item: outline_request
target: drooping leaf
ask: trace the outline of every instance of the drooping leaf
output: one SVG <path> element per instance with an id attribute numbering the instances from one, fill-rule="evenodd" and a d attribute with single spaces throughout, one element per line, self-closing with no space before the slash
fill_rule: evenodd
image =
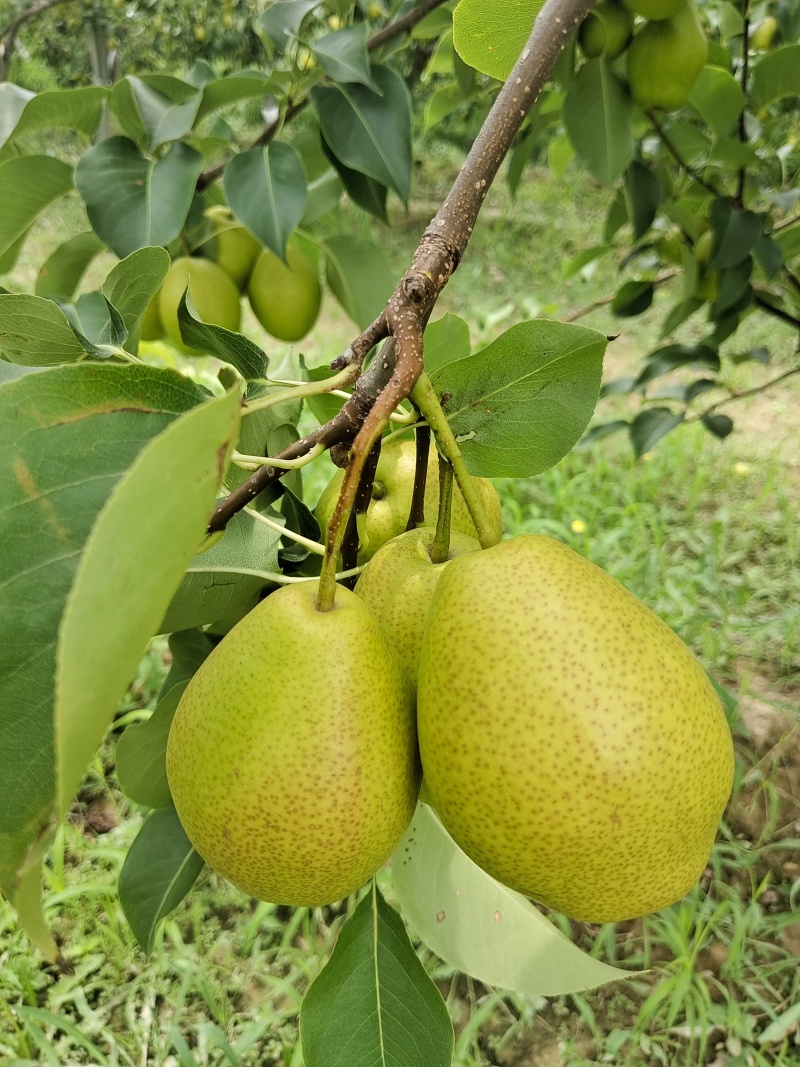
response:
<path id="1" fill-rule="evenodd" d="M 178 308 L 178 321 L 182 339 L 186 345 L 215 356 L 233 365 L 246 381 L 262 378 L 266 372 L 267 360 L 263 351 L 245 335 L 211 323 L 205 323 L 201 320 L 187 288 L 180 301 Z"/>
<path id="2" fill-rule="evenodd" d="M 329 286 L 341 305 L 360 328 L 365 329 L 382 310 L 395 287 L 395 280 L 388 263 L 378 246 L 364 239 L 347 235 L 329 237 L 324 246 L 326 261 L 326 275 Z"/>
<path id="3" fill-rule="evenodd" d="M 100 512 L 78 562 L 59 628 L 56 683 L 55 730 L 58 739 L 57 768 L 60 810 L 66 810 L 90 758 L 98 746 L 151 635 L 155 633 L 186 568 L 204 535 L 222 477 L 226 455 L 238 430 L 240 395 L 236 391 L 206 402 L 179 417 L 141 451 Z M 84 655 L 87 648 L 102 648 L 103 654 L 95 660 Z M 146 525 L 140 522 L 143 514 L 149 515 Z"/>
<path id="4" fill-rule="evenodd" d="M 633 229 L 634 241 L 638 241 L 649 229 L 655 217 L 663 196 L 660 182 L 655 174 L 646 166 L 637 160 L 633 160 L 626 171 L 626 186 L 629 204 L 629 216 Z"/>
<path id="5" fill-rule="evenodd" d="M 619 317 L 631 317 L 642 313 L 651 306 L 655 290 L 652 282 L 647 280 L 625 282 L 616 293 L 611 305 L 612 313 Z"/>
<path id="6" fill-rule="evenodd" d="M 94 233 L 89 232 L 77 235 L 61 244 L 48 258 L 39 270 L 35 285 L 35 295 L 67 302 L 71 301 L 83 275 L 91 262 L 104 247 Z"/>
<path id="7" fill-rule="evenodd" d="M 752 211 L 733 208 L 729 200 L 720 197 L 713 201 L 709 210 L 709 220 L 714 233 L 713 252 L 708 268 L 715 270 L 724 270 L 736 266 L 746 260 L 763 233 L 764 225 L 763 219 Z"/>
<path id="8" fill-rule="evenodd" d="M 753 100 L 756 107 L 763 108 L 784 97 L 800 95 L 800 44 L 790 44 L 774 50 L 761 58 L 753 70 L 752 83 Z"/>
<path id="9" fill-rule="evenodd" d="M 144 158 L 132 141 L 124 137 L 114 136 L 99 142 L 82 157 L 76 169 L 75 183 L 86 204 L 90 221 L 98 236 L 121 258 L 140 248 L 150 245 L 166 245 L 179 235 L 186 221 L 195 191 L 196 182 L 203 167 L 203 157 L 188 145 L 178 142 L 154 164 Z"/>
<path id="10" fill-rule="evenodd" d="M 596 179 L 609 187 L 631 162 L 634 152 L 632 125 L 633 106 L 628 92 L 609 62 L 601 58 L 590 60 L 579 68 L 567 92 L 563 106 L 563 117 L 567 132 L 575 151 Z"/>
<path id="11" fill-rule="evenodd" d="M 469 324 L 457 315 L 448 312 L 440 318 L 433 321 L 426 327 L 424 335 L 424 362 L 427 373 L 432 374 L 447 364 L 469 356 L 471 351 Z"/>
<path id="12" fill-rule="evenodd" d="M 420 803 L 408 832 L 391 859 L 394 885 L 403 913 L 420 938 L 452 967 L 488 984 L 536 996 L 549 996 L 580 991 L 628 976 L 628 972 L 618 970 L 582 952 L 524 897 L 497 882 L 467 857 L 450 837 L 430 807 Z"/>
<path id="13" fill-rule="evenodd" d="M 372 77 L 369 58 L 366 46 L 368 31 L 368 24 L 363 22 L 354 26 L 338 30 L 319 39 L 312 45 L 312 51 L 327 75 L 334 81 L 345 83 L 359 83 L 378 93 L 378 87 Z"/>
<path id="14" fill-rule="evenodd" d="M 189 629 L 223 620 L 236 621 L 256 605 L 263 590 L 272 583 L 272 575 L 277 570 L 280 533 L 270 526 L 255 512 L 248 509 L 238 514 L 229 522 L 222 539 L 203 552 L 195 556 L 166 610 L 158 632 L 169 632 Z"/>
<path id="15" fill-rule="evenodd" d="M 472 474 L 487 477 L 528 477 L 548 469 L 572 448 L 587 426 L 598 400 L 607 337 L 587 328 L 543 320 L 535 320 L 514 325 L 489 346 L 468 357 L 443 366 L 431 376 L 436 393 L 448 395 L 443 407 Z"/>
<path id="16" fill-rule="evenodd" d="M 170 806 L 150 815 L 131 846 L 120 874 L 119 885 L 120 900 L 127 919 L 142 949 L 148 954 L 152 949 L 158 924 L 177 907 L 193 886 L 203 867 L 203 860 L 192 846 L 181 825 L 174 807 Z"/>
<path id="17" fill-rule="evenodd" d="M 156 809 L 170 806 L 172 802 L 166 771 L 166 745 L 171 724 L 179 702 L 188 682 L 182 682 L 175 685 L 161 698 L 151 716 L 146 722 L 128 727 L 118 742 L 115 755 L 117 774 L 121 788 L 129 798 L 140 804 Z"/>
<path id="18" fill-rule="evenodd" d="M 400 916 L 387 905 L 374 883 L 341 930 L 329 962 L 313 982 L 302 1004 L 300 1026 L 305 1067 L 410 1067 L 450 1067 L 453 1050 L 453 1030 L 444 1001 L 416 955 Z"/>
<path id="19" fill-rule="evenodd" d="M 453 38 L 456 49 L 463 61 L 483 73 L 502 81 L 506 79 L 521 53 L 531 33 L 534 21 L 545 0 L 461 0 L 453 15 Z"/>
<path id="20" fill-rule="evenodd" d="M 280 258 L 285 260 L 287 240 L 302 218 L 307 202 L 307 180 L 301 157 L 290 144 L 274 141 L 264 148 L 256 148 L 238 153 L 226 167 L 223 184 L 231 210 L 239 221 Z"/>
<path id="21" fill-rule="evenodd" d="M 369 176 L 395 191 L 405 204 L 409 200 L 412 164 L 411 143 L 411 105 L 408 89 L 398 73 L 386 66 L 374 65 L 373 76 L 379 92 L 355 83 L 316 87 L 311 90 L 310 96 L 326 142 L 334 153 L 346 166 Z"/>
<path id="22" fill-rule="evenodd" d="M 385 185 L 363 173 L 345 166 L 323 139 L 322 146 L 324 153 L 328 157 L 346 192 L 357 205 L 383 222 L 388 223 L 386 204 L 388 191 Z"/>
<path id="23" fill-rule="evenodd" d="M 640 412 L 630 424 L 629 429 L 631 440 L 636 456 L 640 457 L 652 449 L 659 439 L 683 422 L 685 416 L 681 413 L 675 414 L 665 407 L 653 407 Z"/>
<path id="24" fill-rule="evenodd" d="M 718 137 L 722 137 L 726 135 L 742 111 L 744 104 L 744 96 L 739 82 L 727 71 L 718 67 L 706 66 L 701 72 L 689 95 L 689 101 Z"/>
<path id="25" fill-rule="evenodd" d="M 148 443 L 168 427 L 175 418 L 203 400 L 198 386 L 172 372 L 149 367 L 86 365 L 41 371 L 0 386 L 0 535 L 5 550 L 0 555 L 0 581 L 4 588 L 4 609 L 0 611 L 0 882 L 6 881 L 23 860 L 28 847 L 47 825 L 54 811 L 57 786 L 54 723 L 56 693 L 56 661 L 61 617 L 92 527 L 114 489 Z M 118 625 L 119 605 L 107 601 L 102 614 L 112 631 Z M 25 603 L 24 614 L 10 606 Z"/>
<path id="26" fill-rule="evenodd" d="M 0 165 L 0 243 L 0 256 L 23 237 L 44 209 L 73 188 L 73 170 L 68 164 L 49 156 L 25 156 L 8 159 Z"/>

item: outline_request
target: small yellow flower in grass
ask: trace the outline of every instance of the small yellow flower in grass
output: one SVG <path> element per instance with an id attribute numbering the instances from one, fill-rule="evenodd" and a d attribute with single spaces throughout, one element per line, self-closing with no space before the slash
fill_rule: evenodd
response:
<path id="1" fill-rule="evenodd" d="M 643 462 L 648 462 L 650 461 L 652 457 L 652 453 L 648 452 L 646 452 L 640 457 Z"/>
<path id="2" fill-rule="evenodd" d="M 573 533 L 580 534 L 584 533 L 586 530 L 586 524 L 581 520 L 577 519 L 570 522 L 570 528 Z"/>
<path id="3" fill-rule="evenodd" d="M 740 477 L 746 477 L 750 471 L 750 466 L 746 462 L 740 461 L 733 465 L 732 469 L 735 474 Z"/>

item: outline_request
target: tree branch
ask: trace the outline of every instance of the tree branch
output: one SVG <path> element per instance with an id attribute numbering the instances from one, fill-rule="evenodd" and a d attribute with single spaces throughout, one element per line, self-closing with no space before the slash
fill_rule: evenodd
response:
<path id="1" fill-rule="evenodd" d="M 749 39 L 750 33 L 749 6 L 750 0 L 744 0 L 742 39 L 742 64 L 740 74 L 740 82 L 744 99 L 747 100 L 747 85 L 749 65 Z M 744 202 L 747 168 L 743 165 L 739 170 L 736 193 L 734 197 L 734 203 L 740 208 L 744 208 Z M 745 145 L 747 141 L 745 114 L 745 107 L 743 106 L 739 116 L 738 125 L 738 137 L 741 144 Z"/>
<path id="2" fill-rule="evenodd" d="M 729 404 L 758 394 L 770 388 L 780 382 L 795 375 L 800 374 L 800 366 L 791 369 L 755 387 L 743 391 L 735 392 L 709 406 L 686 421 L 690 422 L 699 421 L 704 417 Z"/>
<path id="3" fill-rule="evenodd" d="M 800 330 L 800 318 L 795 317 L 789 312 L 772 304 L 759 293 L 758 290 L 754 290 L 754 303 L 763 310 L 768 313 L 796 329 Z"/>
<path id="4" fill-rule="evenodd" d="M 6 81 L 9 73 L 11 60 L 14 52 L 17 35 L 24 23 L 56 6 L 70 0 L 40 0 L 24 10 L 12 20 L 0 29 L 0 82 Z"/>
<path id="5" fill-rule="evenodd" d="M 647 112 L 649 118 L 658 133 L 663 144 L 679 168 L 685 171 L 693 180 L 715 196 L 722 195 L 718 189 L 710 183 L 682 157 L 668 136 L 662 124 L 653 110 Z"/>
<path id="6" fill-rule="evenodd" d="M 404 16 L 389 24 L 368 39 L 366 46 L 369 51 L 374 51 L 383 45 L 407 32 L 431 12 L 442 5 L 446 0 L 422 0 L 418 5 Z M 309 96 L 305 94 L 297 100 L 291 103 L 284 114 L 265 127 L 257 137 L 249 144 L 248 148 L 260 147 L 270 143 L 285 125 L 306 108 L 310 101 Z M 220 178 L 227 165 L 226 161 L 204 171 L 198 179 L 196 188 L 201 191 Z M 52 2 L 63 2 L 63 0 L 52 0 Z M 320 82 L 327 80 L 322 76 Z"/>

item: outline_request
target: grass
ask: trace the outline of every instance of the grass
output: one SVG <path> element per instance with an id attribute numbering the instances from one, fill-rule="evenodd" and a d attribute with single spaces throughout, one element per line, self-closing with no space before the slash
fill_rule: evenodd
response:
<path id="1" fill-rule="evenodd" d="M 451 971 L 421 945 L 422 956 L 446 997 L 457 1028 L 456 1067 L 588 1067 L 593 1064 L 749 1067 L 799 1065 L 800 937 L 800 721 L 797 708 L 800 621 L 796 385 L 738 406 L 739 431 L 720 443 L 695 424 L 674 432 L 638 463 L 623 436 L 574 453 L 538 479 L 499 483 L 507 533 L 545 532 L 564 540 L 618 577 L 677 630 L 721 686 L 738 743 L 735 794 L 703 882 L 683 903 L 642 921 L 597 928 L 553 918 L 583 948 L 640 973 L 633 979 L 582 995 L 545 1000 L 494 991 Z M 329 951 L 344 916 L 335 909 L 293 910 L 250 901 L 212 874 L 204 874 L 188 901 L 164 924 L 149 959 L 136 947 L 118 904 L 118 872 L 143 816 L 115 788 L 112 736 L 91 768 L 72 816 L 59 835 L 47 871 L 46 907 L 68 967 L 50 968 L 30 949 L 7 906 L 0 902 L 0 1063 L 148 1067 L 219 1065 L 302 1067 L 296 1027 L 300 998 Z M 564 284 L 561 260 L 597 238 L 602 228 L 603 199 L 581 175 L 550 182 L 539 175 L 512 205 L 503 189 L 493 192 L 467 257 L 441 305 L 468 317 L 475 340 L 489 340 L 517 318 L 543 307 L 578 308 L 613 290 L 618 280 L 610 261 Z M 670 294 L 660 292 L 655 311 L 620 324 L 602 306 L 586 317 L 586 324 L 623 335 L 610 349 L 611 375 L 620 374 L 652 346 Z M 151 707 L 164 674 L 164 642 L 156 641 L 144 661 L 121 710 L 117 731 Z M 311 364 L 327 359 L 347 343 L 353 328 L 331 303 L 306 347 Z M 29 286 L 33 268 L 80 214 L 75 204 L 37 232 L 15 277 Z M 426 219 L 419 211 L 379 237 L 399 273 Z M 780 365 L 791 353 L 788 331 L 755 317 L 747 325 L 747 343 L 768 343 Z M 448 183 L 454 156 L 443 149 L 427 170 L 432 203 Z M 738 367 L 735 380 L 740 388 L 757 380 L 758 368 Z M 606 402 L 604 420 L 626 410 L 624 400 Z"/>

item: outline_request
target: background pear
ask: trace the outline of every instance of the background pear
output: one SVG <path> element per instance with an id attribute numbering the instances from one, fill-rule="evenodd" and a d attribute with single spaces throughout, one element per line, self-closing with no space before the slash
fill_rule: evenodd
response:
<path id="1" fill-rule="evenodd" d="M 609 59 L 615 58 L 623 52 L 631 38 L 633 33 L 634 15 L 615 0 L 599 0 L 584 19 L 578 31 L 578 41 L 584 55 L 588 58 L 594 58 L 602 55 Z"/>
<path id="2" fill-rule="evenodd" d="M 687 0 L 622 0 L 623 5 L 633 13 L 640 15 L 651 21 L 660 21 L 671 17 L 677 13 L 682 7 L 686 6 Z"/>
<path id="3" fill-rule="evenodd" d="M 320 614 L 315 608 L 316 581 L 283 587 L 263 601 L 226 635 L 193 677 L 179 704 L 168 739 L 167 774 L 176 809 L 191 841 L 209 865 L 249 895 L 275 903 L 310 906 L 331 903 L 358 889 L 388 858 L 409 824 L 417 800 L 420 776 L 415 732 L 413 691 L 398 658 L 366 604 L 346 588 L 338 588 L 334 609 Z"/>
<path id="4" fill-rule="evenodd" d="M 383 545 L 369 562 L 356 584 L 355 591 L 370 607 L 390 641 L 396 649 L 411 680 L 416 684 L 422 639 L 426 618 L 434 590 L 449 561 L 463 554 L 481 550 L 478 541 L 464 534 L 451 534 L 448 561 L 438 564 L 432 564 L 430 553 L 435 533 L 434 528 L 419 528 L 404 533 Z"/>
<path id="5" fill-rule="evenodd" d="M 297 244 L 290 240 L 286 248 L 286 264 L 267 248 L 263 251 L 253 267 L 248 286 L 248 295 L 252 309 L 262 326 L 275 338 L 289 342 L 300 340 L 313 326 L 320 311 L 322 294 L 317 267 L 306 256 Z"/>
<path id="6" fill-rule="evenodd" d="M 708 43 L 695 10 L 688 4 L 684 4 L 673 16 L 662 21 L 648 23 L 635 35 L 627 53 L 627 77 L 633 101 L 644 109 L 657 108 L 671 110 L 679 107 L 685 103 L 706 62 L 708 50 Z"/>
<path id="7" fill-rule="evenodd" d="M 202 320 L 235 331 L 239 330 L 241 309 L 239 289 L 225 271 L 210 259 L 198 257 L 179 257 L 172 262 L 158 295 L 160 318 L 167 336 L 174 345 L 184 352 L 197 352 L 183 343 L 178 322 L 178 308 L 187 284 L 198 314 Z"/>
<path id="8" fill-rule="evenodd" d="M 449 563 L 435 590 L 423 642 L 418 685 L 418 730 L 425 780 L 442 822 L 463 850 L 496 879 L 579 920 L 610 923 L 649 913 L 682 898 L 703 871 L 732 784 L 733 754 L 730 732 L 714 688 L 688 649 L 656 615 L 609 575 L 562 544 L 540 535 L 524 535 Z"/>
<path id="9" fill-rule="evenodd" d="M 378 463 L 372 501 L 369 506 L 365 526 L 366 543 L 359 549 L 359 563 L 365 563 L 388 541 L 405 531 L 411 505 L 416 461 L 416 447 L 413 439 L 401 440 L 396 439 L 383 447 Z M 324 540 L 344 478 L 344 471 L 338 470 L 321 495 L 315 510 Z M 439 498 L 438 455 L 435 448 L 430 449 L 425 499 L 425 522 L 432 527 L 436 524 Z M 502 513 L 498 494 L 488 479 L 476 478 L 475 482 L 484 506 L 490 526 L 499 539 L 502 532 Z M 454 484 L 451 517 L 451 531 L 477 538 L 477 533 L 459 489 Z"/>
<path id="10" fill-rule="evenodd" d="M 231 277 L 240 291 L 246 288 L 253 268 L 262 251 L 261 243 L 245 228 L 240 226 L 231 226 L 219 231 L 215 236 L 212 243 L 212 253 L 214 261 Z"/>

